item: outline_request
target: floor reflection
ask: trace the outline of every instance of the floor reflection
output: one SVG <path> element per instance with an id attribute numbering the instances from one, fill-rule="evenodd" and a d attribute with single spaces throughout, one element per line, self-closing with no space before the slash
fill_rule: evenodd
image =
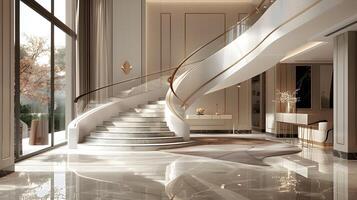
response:
<path id="1" fill-rule="evenodd" d="M 253 144 L 248 142 L 229 144 L 208 144 L 171 151 L 137 152 L 68 150 L 64 148 L 57 149 L 16 164 L 16 172 L 0 179 L 0 199 L 77 199 L 89 200 L 94 199 L 124 199 L 165 200 L 169 199 L 180 200 L 190 199 L 194 200 L 247 199 L 284 199 L 357 199 L 357 162 L 341 160 L 333 157 L 330 150 L 323 150 L 316 148 L 307 149 L 303 148 L 301 152 L 293 154 L 266 158 L 266 152 L 271 152 L 270 147 L 277 150 L 280 144 L 260 141 Z M 238 152 L 246 150 L 253 145 L 257 152 L 251 159 L 260 159 L 266 165 L 255 165 L 253 160 L 250 164 L 239 162 L 240 157 L 235 155 L 233 161 L 229 159 L 215 159 L 216 152 Z M 187 152 L 196 152 L 199 150 L 203 155 L 191 155 Z M 250 159 L 243 156 L 243 161 Z"/>

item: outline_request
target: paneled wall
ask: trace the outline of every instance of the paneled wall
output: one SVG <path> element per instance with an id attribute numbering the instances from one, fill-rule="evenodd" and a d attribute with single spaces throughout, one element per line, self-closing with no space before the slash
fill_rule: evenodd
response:
<path id="1" fill-rule="evenodd" d="M 187 55 L 199 47 L 222 33 L 230 26 L 237 22 L 238 19 L 250 12 L 255 6 L 249 3 L 221 2 L 186 2 L 182 3 L 174 2 L 153 2 L 147 1 L 147 65 L 146 69 L 148 73 L 157 72 L 164 69 L 176 67 L 179 62 Z M 241 84 L 241 89 L 235 86 L 206 95 L 193 104 L 187 111 L 187 114 L 195 114 L 196 107 L 204 107 L 206 110 L 205 114 L 214 114 L 217 112 L 221 114 L 229 114 L 233 115 L 233 120 L 217 121 L 213 120 L 209 121 L 191 122 L 191 129 L 202 130 L 251 130 L 250 80 Z M 208 55 L 204 53 L 192 59 L 199 60 Z"/>
<path id="2" fill-rule="evenodd" d="M 145 48 L 144 44 L 145 38 L 143 32 L 145 29 L 145 9 L 145 0 L 113 0 L 113 69 L 112 73 L 114 83 L 127 79 L 141 76 L 144 72 L 144 66 L 142 48 Z M 122 71 L 121 67 L 126 60 L 134 67 L 128 75 L 127 75 Z"/>
<path id="3" fill-rule="evenodd" d="M 357 108 L 356 104 L 357 98 L 357 61 L 356 57 L 357 51 L 357 31 L 346 32 L 335 37 L 334 40 L 334 88 L 335 91 L 334 96 L 334 154 L 345 159 L 350 159 L 357 160 L 357 136 L 356 132 L 357 126 Z"/>
<path id="4" fill-rule="evenodd" d="M 147 31 L 146 35 L 147 39 L 147 69 L 148 73 L 156 72 L 164 68 L 174 67 L 188 54 L 201 45 L 224 32 L 226 28 L 238 21 L 238 18 L 249 12 L 253 9 L 254 5 L 248 3 L 206 2 L 195 3 L 194 1 L 181 3 L 175 2 L 152 2 L 148 1 L 146 10 L 147 12 Z"/>
<path id="5" fill-rule="evenodd" d="M 0 139 L 0 176 L 12 171 L 14 166 L 14 97 L 14 56 L 14 19 L 14 9 L 13 0 L 2 0 L 0 3 L 0 68 Z"/>
<path id="6" fill-rule="evenodd" d="M 208 94 L 204 96 L 198 100 L 191 106 L 187 110 L 186 114 L 192 115 L 196 114 L 196 108 L 200 107 L 205 108 L 205 114 L 212 115 L 217 113 L 221 114 L 232 115 L 232 120 L 190 120 L 191 130 L 244 130 L 244 131 L 252 129 L 251 120 L 251 79 L 240 84 L 240 87 L 234 86 Z"/>

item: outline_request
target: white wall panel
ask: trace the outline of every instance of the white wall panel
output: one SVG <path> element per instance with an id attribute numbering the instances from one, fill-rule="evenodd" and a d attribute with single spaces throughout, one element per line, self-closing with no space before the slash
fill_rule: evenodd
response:
<path id="1" fill-rule="evenodd" d="M 171 43 L 172 39 L 171 34 L 172 36 L 171 25 L 171 14 L 169 13 L 161 13 L 161 17 L 160 22 L 161 29 L 160 32 L 161 36 L 160 41 L 161 39 L 160 46 L 161 44 L 160 53 L 160 57 L 161 61 L 160 66 L 161 66 L 160 71 L 164 69 L 171 68 L 171 58 L 172 55 L 171 50 Z"/>
<path id="2" fill-rule="evenodd" d="M 142 0 L 113 0 L 113 82 L 115 83 L 123 80 L 140 76 L 142 72 L 142 6 Z M 133 67 L 133 68 L 129 75 L 125 75 L 121 69 L 121 67 L 127 60 Z"/>
<path id="3" fill-rule="evenodd" d="M 2 171 L 9 171 L 13 170 L 14 160 L 14 147 L 13 143 L 14 137 L 14 98 L 13 100 L 14 92 L 14 45 L 14 33 L 13 29 L 14 21 L 13 14 L 14 16 L 13 4 L 13 0 L 4 0 L 0 2 L 0 25 L 1 29 L 0 34 L 0 86 L 1 84 L 0 93 L 0 176 Z"/>

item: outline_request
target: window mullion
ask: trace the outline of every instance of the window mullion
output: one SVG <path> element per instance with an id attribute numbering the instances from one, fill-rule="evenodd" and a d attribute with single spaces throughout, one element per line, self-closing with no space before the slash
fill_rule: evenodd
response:
<path id="1" fill-rule="evenodd" d="M 55 68 L 55 55 L 54 30 L 54 24 L 51 20 L 51 57 L 50 55 L 51 62 L 50 60 L 51 65 L 50 82 L 50 100 L 51 98 L 50 105 L 50 110 L 49 112 L 50 116 L 49 118 L 50 122 L 49 129 L 50 127 L 51 137 L 51 146 L 54 146 L 54 102 L 54 95 L 55 89 L 54 84 L 55 72 L 54 74 Z M 54 14 L 54 0 L 51 0 L 51 13 Z"/>

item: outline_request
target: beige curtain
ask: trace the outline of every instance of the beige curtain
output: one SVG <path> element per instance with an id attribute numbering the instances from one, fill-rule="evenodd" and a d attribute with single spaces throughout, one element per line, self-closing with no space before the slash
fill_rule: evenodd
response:
<path id="1" fill-rule="evenodd" d="M 113 19 L 112 10 L 113 0 L 79 0 L 77 22 L 77 33 L 78 37 L 77 42 L 77 59 L 78 63 L 77 74 L 77 96 L 107 85 L 112 84 L 112 68 L 113 70 L 112 42 L 113 38 L 112 33 L 112 23 Z M 94 93 L 81 101 L 82 107 L 83 107 L 91 100 L 104 100 L 111 95 L 111 90 L 109 89 Z"/>
<path id="2" fill-rule="evenodd" d="M 92 43 L 91 50 L 91 60 L 90 87 L 92 90 L 101 87 L 112 84 L 113 63 L 112 50 L 113 39 L 112 35 L 113 19 L 112 11 L 113 5 L 113 0 L 92 0 L 92 8 L 91 39 Z M 105 99 L 111 95 L 111 87 L 96 94 L 96 97 L 100 99 Z"/>

